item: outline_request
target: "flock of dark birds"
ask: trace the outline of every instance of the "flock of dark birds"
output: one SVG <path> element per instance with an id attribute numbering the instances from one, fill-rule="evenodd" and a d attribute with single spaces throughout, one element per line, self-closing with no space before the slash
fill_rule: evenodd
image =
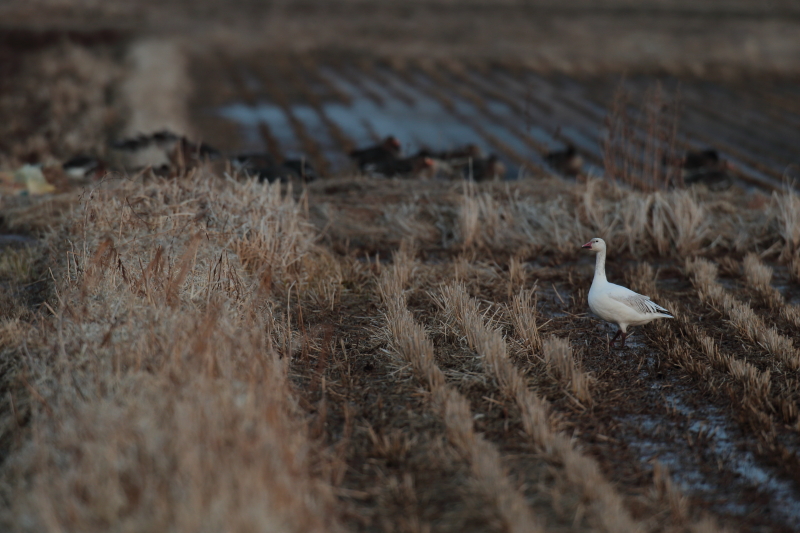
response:
<path id="1" fill-rule="evenodd" d="M 164 177 L 180 175 L 187 170 L 208 162 L 223 163 L 227 169 L 266 182 L 313 181 L 320 178 L 319 173 L 306 158 L 280 160 L 268 153 L 246 153 L 227 156 L 205 143 L 194 143 L 185 137 L 166 130 L 146 135 L 139 135 L 110 143 L 111 153 L 130 154 L 153 149 L 162 154 L 161 162 L 146 165 L 155 175 Z M 403 156 L 401 143 L 393 136 L 388 136 L 378 144 L 350 151 L 348 155 L 360 173 L 368 176 L 390 178 L 427 178 L 466 179 L 475 181 L 504 180 L 507 168 L 495 154 L 485 155 L 479 146 L 471 144 L 445 151 L 423 149 L 410 156 Z M 715 191 L 731 186 L 730 164 L 723 160 L 715 149 L 688 151 L 683 157 L 663 158 L 662 165 L 680 167 L 684 183 L 688 185 L 703 183 Z M 558 174 L 574 177 L 582 175 L 583 157 L 573 145 L 567 144 L 566 148 L 545 154 L 545 162 Z M 66 174 L 76 178 L 102 175 L 110 165 L 91 156 L 76 156 L 62 165 Z M 123 164 L 124 170 L 135 170 Z"/>

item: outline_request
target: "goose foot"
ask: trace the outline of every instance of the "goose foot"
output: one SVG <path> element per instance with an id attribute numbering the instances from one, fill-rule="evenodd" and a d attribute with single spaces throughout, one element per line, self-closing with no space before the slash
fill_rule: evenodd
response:
<path id="1" fill-rule="evenodd" d="M 614 337 L 609 342 L 609 349 L 612 349 L 616 341 L 620 336 L 623 332 L 620 330 L 618 330 Z M 623 347 L 624 345 L 624 335 L 623 337 Z"/>

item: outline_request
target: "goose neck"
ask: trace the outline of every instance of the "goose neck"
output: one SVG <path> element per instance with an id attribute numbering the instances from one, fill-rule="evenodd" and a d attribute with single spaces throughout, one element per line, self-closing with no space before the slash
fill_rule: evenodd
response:
<path id="1" fill-rule="evenodd" d="M 602 250 L 597 253 L 596 260 L 594 280 L 598 280 L 607 281 L 605 271 L 606 251 Z"/>

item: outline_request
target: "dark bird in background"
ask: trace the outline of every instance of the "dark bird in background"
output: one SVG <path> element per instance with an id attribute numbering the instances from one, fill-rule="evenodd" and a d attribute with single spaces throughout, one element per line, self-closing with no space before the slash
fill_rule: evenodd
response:
<path id="1" fill-rule="evenodd" d="M 427 157 L 414 156 L 407 158 L 392 158 L 377 162 L 367 166 L 366 171 L 388 177 L 415 177 L 425 170 L 433 168 L 434 162 L 431 158 Z"/>
<path id="2" fill-rule="evenodd" d="M 475 144 L 469 144 L 450 150 L 440 151 L 434 151 L 427 149 L 420 150 L 417 155 L 439 160 L 451 163 L 465 161 L 469 159 L 478 159 L 483 157 L 483 152 L 479 146 Z"/>
<path id="3" fill-rule="evenodd" d="M 470 160 L 470 164 L 463 168 L 464 177 L 478 182 L 496 179 L 504 179 L 506 174 L 506 167 L 500 160 L 496 154 L 491 154 L 487 157 Z"/>
<path id="4" fill-rule="evenodd" d="M 149 139 L 143 135 L 139 135 L 139 136 L 123 139 L 111 142 L 110 145 L 111 149 L 126 151 L 137 151 L 149 145 Z"/>
<path id="5" fill-rule="evenodd" d="M 155 148 L 155 153 L 162 152 L 161 156 L 157 157 L 155 162 L 151 159 L 148 163 L 156 168 L 168 163 L 170 170 L 180 173 L 197 166 L 202 163 L 219 159 L 222 155 L 218 150 L 203 142 L 196 143 L 182 136 L 168 130 L 161 130 L 150 134 L 141 134 L 128 138 L 115 141 L 110 144 L 111 149 L 121 152 L 128 152 L 135 160 L 137 151 L 140 157 L 145 150 Z"/>
<path id="6" fill-rule="evenodd" d="M 319 176 L 314 167 L 310 164 L 306 158 L 301 158 L 299 159 L 287 159 L 283 161 L 283 166 L 294 171 L 295 174 L 305 182 L 310 182 L 319 179 Z"/>
<path id="7" fill-rule="evenodd" d="M 232 156 L 229 158 L 234 169 L 244 171 L 252 171 L 259 168 L 265 167 L 269 167 L 277 165 L 276 161 L 270 154 L 264 153 L 246 153 Z"/>
<path id="8" fill-rule="evenodd" d="M 427 157 L 431 159 L 433 164 L 430 172 L 433 177 L 441 177 L 449 179 L 457 178 L 461 178 L 468 173 L 469 164 L 484 158 L 483 150 L 477 144 L 467 144 L 462 146 L 447 150 L 441 151 L 436 151 L 426 148 L 419 151 L 415 157 Z"/>
<path id="9" fill-rule="evenodd" d="M 572 143 L 568 143 L 565 149 L 552 151 L 545 155 L 545 160 L 549 166 L 557 172 L 564 175 L 573 176 L 580 174 L 584 163 L 583 158 Z"/>
<path id="10" fill-rule="evenodd" d="M 270 154 L 262 153 L 249 153 L 234 156 L 230 159 L 235 169 L 248 175 L 257 178 L 262 182 L 266 181 L 271 183 L 277 181 L 285 182 L 298 179 L 309 182 L 319 178 L 312 165 L 306 159 L 288 159 L 279 164 Z"/>
<path id="11" fill-rule="evenodd" d="M 220 156 L 220 152 L 204 142 L 197 144 L 182 136 L 168 130 L 161 130 L 147 135 L 141 134 L 128 138 L 115 141 L 110 144 L 112 149 L 126 151 L 136 151 L 153 146 L 162 149 L 167 152 L 172 152 L 178 149 L 189 157 L 196 158 L 204 158 L 215 159 Z"/>
<path id="12" fill-rule="evenodd" d="M 365 171 L 368 165 L 379 163 L 383 163 L 389 160 L 401 158 L 401 146 L 398 140 L 393 136 L 387 136 L 380 144 L 361 149 L 352 150 L 349 153 L 350 158 L 354 160 L 361 171 Z"/>
<path id="13" fill-rule="evenodd" d="M 715 167 L 719 165 L 721 161 L 719 154 L 716 149 L 707 149 L 700 151 L 688 151 L 684 156 L 682 162 L 682 167 L 684 170 L 693 171 L 708 168 Z"/>
<path id="14" fill-rule="evenodd" d="M 171 162 L 180 167 L 192 167 L 201 162 L 206 161 L 212 161 L 220 158 L 221 154 L 218 150 L 203 142 L 197 144 L 180 135 L 177 139 L 171 140 L 166 140 L 156 144 L 164 147 L 168 154 Z"/>
<path id="15" fill-rule="evenodd" d="M 724 190 L 733 185 L 733 178 L 730 172 L 733 168 L 730 163 L 721 158 L 717 150 L 711 148 L 703 150 L 687 151 L 682 158 L 678 158 L 671 161 L 665 156 L 664 163 L 680 166 L 683 182 L 687 185 L 705 184 L 710 190 L 717 191 Z"/>

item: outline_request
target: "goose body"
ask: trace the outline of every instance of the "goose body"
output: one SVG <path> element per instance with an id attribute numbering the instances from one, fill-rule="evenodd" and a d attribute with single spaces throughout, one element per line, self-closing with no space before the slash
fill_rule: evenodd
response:
<path id="1" fill-rule="evenodd" d="M 625 287 L 608 282 L 605 272 L 606 246 L 604 239 L 595 238 L 582 246 L 597 254 L 594 278 L 588 296 L 588 304 L 593 313 L 605 321 L 616 324 L 619 329 L 616 335 L 609 343 L 610 348 L 621 335 L 622 339 L 622 347 L 624 347 L 628 327 L 646 324 L 658 318 L 674 318 L 667 310 L 654 302 L 647 296 L 639 294 Z"/>

